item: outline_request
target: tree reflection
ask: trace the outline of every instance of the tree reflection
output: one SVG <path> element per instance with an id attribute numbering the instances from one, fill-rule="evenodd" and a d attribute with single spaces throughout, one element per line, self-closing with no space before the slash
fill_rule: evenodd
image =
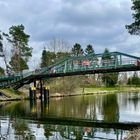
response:
<path id="1" fill-rule="evenodd" d="M 32 133 L 28 126 L 28 124 L 25 120 L 17 119 L 17 118 L 13 120 L 12 127 L 15 131 L 15 138 L 18 139 L 22 139 L 26 140 L 31 139 L 29 140 L 34 140 L 33 134 Z"/>
<path id="2" fill-rule="evenodd" d="M 46 137 L 46 139 L 56 139 L 56 138 L 60 140 L 63 139 L 80 140 L 84 140 L 96 138 L 103 139 L 114 139 L 118 140 L 123 139 L 123 130 L 112 129 L 108 129 L 108 131 L 105 130 L 107 129 L 101 128 L 85 127 L 72 126 L 66 125 L 53 125 L 45 124 L 44 127 L 45 133 L 44 133 Z M 109 136 L 109 132 L 110 132 L 115 135 L 113 137 Z"/>
<path id="3" fill-rule="evenodd" d="M 139 100 L 139 96 L 138 93 L 135 93 L 131 99 L 129 100 L 133 102 L 135 110 L 137 110 Z"/>
<path id="4" fill-rule="evenodd" d="M 119 108 L 117 99 L 117 95 L 115 94 L 110 94 L 112 95 L 107 95 L 103 98 L 102 107 L 102 113 L 104 118 L 102 119 L 106 122 L 118 122 L 119 120 Z"/>

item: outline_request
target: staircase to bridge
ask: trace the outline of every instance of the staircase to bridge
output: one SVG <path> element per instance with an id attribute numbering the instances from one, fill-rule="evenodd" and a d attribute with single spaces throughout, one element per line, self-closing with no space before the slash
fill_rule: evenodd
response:
<path id="1" fill-rule="evenodd" d="M 55 77 L 60 77 L 76 75 L 94 74 L 105 73 L 119 72 L 130 71 L 136 71 L 140 70 L 140 57 L 135 56 L 119 52 L 111 52 L 107 54 L 102 53 L 100 54 L 91 54 L 84 56 L 73 56 L 65 58 L 62 60 L 61 60 L 50 66 L 42 68 L 43 69 L 37 69 L 33 71 L 28 72 L 23 74 L 24 73 L 19 73 L 14 75 L 8 76 L 1 76 L 0 79 L 0 88 L 7 88 L 12 87 L 15 89 L 17 89 L 21 87 L 26 84 L 29 84 L 35 81 L 36 80 L 42 80 Z"/>

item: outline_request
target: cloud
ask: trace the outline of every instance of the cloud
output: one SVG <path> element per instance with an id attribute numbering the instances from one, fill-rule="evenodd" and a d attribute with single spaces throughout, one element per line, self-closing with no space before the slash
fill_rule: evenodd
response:
<path id="1" fill-rule="evenodd" d="M 61 38 L 67 41 L 72 45 L 77 42 L 81 44 L 84 48 L 89 43 L 93 44 L 95 51 L 99 53 L 104 51 L 104 48 L 109 48 L 112 52 L 113 50 L 126 52 L 130 53 L 138 50 L 138 44 L 140 44 L 138 37 L 130 36 L 125 28 L 125 24 L 130 24 L 132 21 L 132 14 L 131 7 L 132 5 L 131 0 L 108 0 L 110 1 L 102 0 L 69 0 L 71 1 L 65 0 L 32 0 L 28 1 L 28 3 L 24 0 L 17 0 L 16 2 L 12 0 L 0 0 L 0 7 L 1 10 L 0 15 L 0 29 L 7 32 L 9 27 L 13 25 L 22 24 L 25 26 L 27 33 L 31 35 L 30 41 L 30 45 L 34 48 L 33 52 L 34 60 L 35 56 L 39 57 L 45 43 L 50 41 L 53 38 Z"/>

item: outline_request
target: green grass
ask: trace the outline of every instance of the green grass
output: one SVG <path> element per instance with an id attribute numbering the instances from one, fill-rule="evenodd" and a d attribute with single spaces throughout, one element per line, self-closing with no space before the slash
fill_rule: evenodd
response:
<path id="1" fill-rule="evenodd" d="M 88 93 L 101 92 L 113 92 L 126 91 L 140 91 L 140 87 L 88 87 L 86 88 L 85 86 L 84 91 L 84 93 Z M 81 91 L 82 93 L 83 89 L 84 88 L 80 88 L 79 91 L 80 92 Z"/>
<path id="2" fill-rule="evenodd" d="M 3 94 L 8 97 L 7 99 L 22 99 L 22 98 L 26 98 L 26 96 L 25 93 L 22 93 L 22 92 L 13 89 L 2 89 L 2 90 L 0 90 L 0 92 L 2 92 Z M 0 99 L 2 99 L 3 100 L 4 98 L 0 97 Z M 5 99 L 6 99 L 6 98 Z"/>

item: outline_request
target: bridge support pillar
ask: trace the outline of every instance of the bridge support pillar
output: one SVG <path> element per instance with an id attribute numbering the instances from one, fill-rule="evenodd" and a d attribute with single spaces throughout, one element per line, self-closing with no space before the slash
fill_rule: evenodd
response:
<path id="1" fill-rule="evenodd" d="M 42 99 L 43 95 L 42 97 L 43 93 L 43 87 L 42 80 L 40 80 L 40 97 L 41 101 Z"/>
<path id="2" fill-rule="evenodd" d="M 35 100 L 36 98 L 36 88 L 34 87 L 30 87 L 29 92 L 29 96 L 30 100 Z"/>
<path id="3" fill-rule="evenodd" d="M 44 102 L 48 102 L 49 100 L 49 88 L 45 87 L 44 88 Z"/>
<path id="4" fill-rule="evenodd" d="M 36 80 L 34 80 L 34 87 L 36 87 Z"/>

